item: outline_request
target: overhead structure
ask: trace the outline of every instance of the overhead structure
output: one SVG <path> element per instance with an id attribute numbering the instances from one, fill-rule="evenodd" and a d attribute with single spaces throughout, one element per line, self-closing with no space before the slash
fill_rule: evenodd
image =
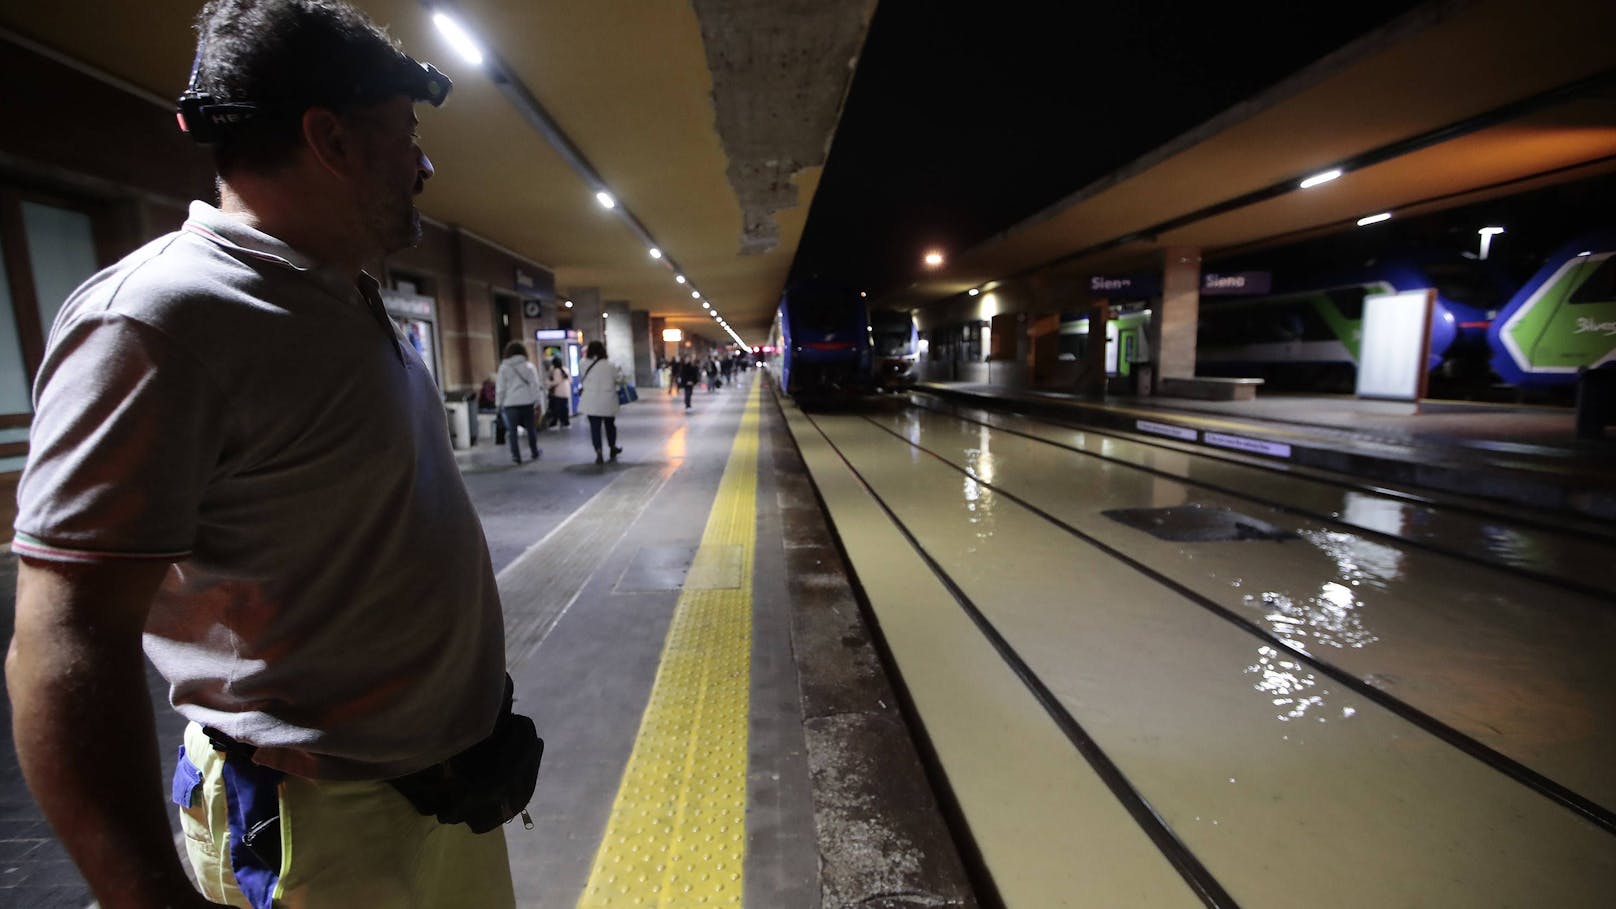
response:
<path id="1" fill-rule="evenodd" d="M 448 4 L 392 0 L 355 2 L 419 58 L 432 60 L 455 79 L 455 97 L 445 108 L 423 115 L 420 136 L 438 171 L 419 203 L 428 218 L 457 225 L 554 269 L 558 288 L 598 288 L 602 299 L 624 300 L 684 330 L 724 333 L 697 303 L 708 299 L 747 342 L 761 342 L 796 248 L 874 6 L 873 0 L 830 0 L 813 4 L 776 5 L 714 0 L 667 4 L 601 0 L 515 4 L 478 0 Z M 177 98 L 193 54 L 196 0 L 152 0 L 137 4 L 11 4 L 0 10 L 0 29 L 127 82 L 157 99 Z M 484 59 L 473 64 L 432 21 L 439 13 L 451 16 Z"/>
<path id="2" fill-rule="evenodd" d="M 936 267 L 917 269 L 917 283 L 881 302 L 910 308 L 965 294 L 991 281 L 1037 274 L 1053 276 L 1128 270 L 1159 262 L 1165 249 L 1250 250 L 1392 218 L 1404 218 L 1616 170 L 1616 47 L 1607 38 L 1616 31 L 1616 5 L 1589 0 L 1551 0 L 1526 6 L 1506 0 L 1426 4 L 1136 161 Z"/>

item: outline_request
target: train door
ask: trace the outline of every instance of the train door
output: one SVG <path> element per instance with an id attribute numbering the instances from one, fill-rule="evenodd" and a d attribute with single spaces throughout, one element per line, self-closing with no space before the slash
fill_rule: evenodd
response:
<path id="1" fill-rule="evenodd" d="M 1106 342 L 1105 365 L 1107 375 L 1112 376 L 1119 374 L 1119 326 L 1116 320 L 1112 319 L 1106 322 Z"/>

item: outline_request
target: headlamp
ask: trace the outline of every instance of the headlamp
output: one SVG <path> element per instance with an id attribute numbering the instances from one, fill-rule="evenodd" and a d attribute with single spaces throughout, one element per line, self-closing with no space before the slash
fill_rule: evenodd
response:
<path id="1" fill-rule="evenodd" d="M 355 74 L 346 91 L 335 87 L 318 86 L 312 91 L 299 93 L 302 97 L 271 101 L 234 100 L 221 101 L 198 89 L 198 72 L 202 56 L 199 48 L 186 90 L 179 98 L 176 116 L 180 129 L 200 144 L 213 144 L 223 140 L 228 130 L 268 113 L 300 112 L 314 106 L 360 106 L 379 103 L 399 94 L 436 107 L 443 104 L 453 87 L 452 80 L 435 67 L 399 53 L 386 65 Z"/>

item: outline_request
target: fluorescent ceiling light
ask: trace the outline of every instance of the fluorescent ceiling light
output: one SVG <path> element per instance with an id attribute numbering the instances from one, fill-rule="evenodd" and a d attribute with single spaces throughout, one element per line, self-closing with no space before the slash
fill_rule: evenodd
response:
<path id="1" fill-rule="evenodd" d="M 709 309 L 711 305 L 707 302 L 703 300 L 702 305 L 702 309 Z"/>
<path id="2" fill-rule="evenodd" d="M 600 205 L 608 209 L 613 209 L 616 205 L 616 199 L 608 192 L 603 190 L 596 193 L 596 198 Z"/>
<path id="3" fill-rule="evenodd" d="M 684 275 L 680 274 L 676 276 L 676 282 L 682 285 L 688 282 Z"/>
<path id="4" fill-rule="evenodd" d="M 968 291 L 968 295 L 974 297 L 980 294 L 980 290 L 977 288 L 973 288 Z"/>
<path id="5" fill-rule="evenodd" d="M 698 291 L 691 291 L 691 297 L 694 299 L 699 299 L 700 295 Z"/>
<path id="6" fill-rule="evenodd" d="M 1389 220 L 1392 216 L 1390 212 L 1383 212 L 1381 213 L 1365 217 L 1360 219 L 1356 222 L 1358 226 L 1365 226 Z"/>
<path id="7" fill-rule="evenodd" d="M 935 268 L 939 266 L 943 263 L 944 259 L 943 255 L 939 252 L 934 250 L 926 253 L 923 261 L 926 266 Z"/>
<path id="8" fill-rule="evenodd" d="M 1339 169 L 1332 169 L 1309 177 L 1300 182 L 1299 188 L 1305 189 L 1320 185 L 1334 180 L 1342 176 L 1343 172 Z"/>
<path id="9" fill-rule="evenodd" d="M 573 301 L 568 300 L 564 302 L 565 308 L 570 309 L 574 307 Z"/>
<path id="10" fill-rule="evenodd" d="M 653 247 L 648 251 L 652 259 L 661 259 L 663 254 L 659 248 Z"/>
<path id="11" fill-rule="evenodd" d="M 1494 235 L 1505 233 L 1505 228 L 1501 227 L 1484 227 L 1478 230 L 1478 234 L 1484 237 Z"/>
<path id="12" fill-rule="evenodd" d="M 442 11 L 433 14 L 433 22 L 454 50 L 472 65 L 482 65 L 484 58 L 476 43 L 462 26 L 455 20 Z"/>

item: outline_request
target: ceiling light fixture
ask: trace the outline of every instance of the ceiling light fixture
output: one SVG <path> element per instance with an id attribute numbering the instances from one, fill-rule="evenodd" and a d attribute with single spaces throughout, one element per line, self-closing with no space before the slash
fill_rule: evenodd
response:
<path id="1" fill-rule="evenodd" d="M 703 300 L 702 305 L 702 309 L 709 309 L 711 305 L 707 302 Z"/>
<path id="2" fill-rule="evenodd" d="M 693 290 L 691 293 L 691 297 L 694 299 L 700 299 L 700 295 L 698 291 Z"/>
<path id="3" fill-rule="evenodd" d="M 662 251 L 657 247 L 653 247 L 648 251 L 651 258 L 660 260 L 663 255 Z"/>
<path id="4" fill-rule="evenodd" d="M 442 11 L 433 13 L 433 22 L 454 50 L 472 65 L 482 65 L 484 58 L 476 43 L 465 29 L 455 20 Z"/>
<path id="5" fill-rule="evenodd" d="M 566 309 L 570 309 L 574 307 L 573 301 L 567 299 L 564 304 Z"/>
<path id="6" fill-rule="evenodd" d="M 978 296 L 981 291 L 977 288 L 972 288 L 968 291 L 968 295 L 972 297 Z"/>
<path id="7" fill-rule="evenodd" d="M 1299 188 L 1304 189 L 1311 188 L 1334 180 L 1342 176 L 1343 171 L 1339 169 L 1334 169 L 1316 174 L 1305 179 L 1300 182 Z"/>
<path id="8" fill-rule="evenodd" d="M 595 197 L 601 206 L 607 209 L 612 209 L 616 207 L 616 201 L 612 194 L 603 190 L 597 192 Z"/>
<path id="9" fill-rule="evenodd" d="M 1486 260 L 1489 255 L 1492 238 L 1497 235 L 1505 233 L 1505 228 L 1496 226 L 1489 226 L 1477 230 L 1480 236 L 1479 259 Z"/>
<path id="10" fill-rule="evenodd" d="M 682 285 L 688 282 L 684 275 L 678 274 L 675 279 L 677 283 Z"/>
<path id="11" fill-rule="evenodd" d="M 1356 223 L 1360 227 L 1382 222 L 1390 219 L 1392 216 L 1390 212 L 1384 212 L 1369 216 L 1359 219 Z"/>
<path id="12" fill-rule="evenodd" d="M 941 252 L 933 250 L 926 253 L 923 260 L 925 265 L 930 268 L 936 268 L 943 264 L 944 258 Z"/>

